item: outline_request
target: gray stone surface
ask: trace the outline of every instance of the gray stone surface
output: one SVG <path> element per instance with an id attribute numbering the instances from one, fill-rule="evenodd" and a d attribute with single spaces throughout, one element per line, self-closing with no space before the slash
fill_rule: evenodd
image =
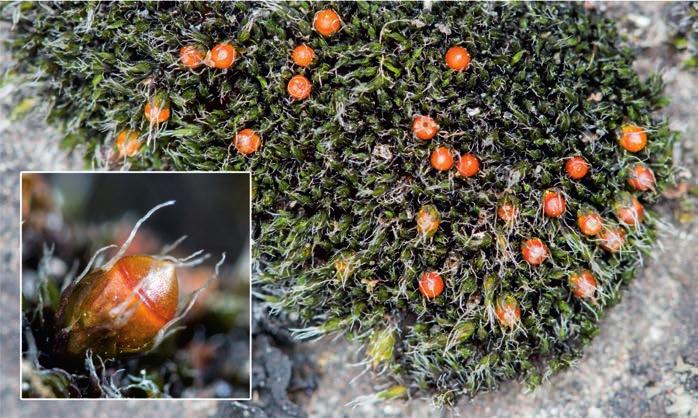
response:
<path id="1" fill-rule="evenodd" d="M 338 339 L 321 341 L 310 345 L 317 358 L 323 376 L 318 389 L 312 396 L 301 399 L 301 404 L 310 416 L 335 417 L 425 417 L 440 416 L 485 417 L 637 417 L 698 416 L 698 277 L 698 224 L 679 225 L 674 222 L 669 203 L 659 209 L 665 226 L 646 268 L 625 291 L 623 301 L 603 318 L 602 331 L 574 368 L 552 377 L 537 392 L 525 393 L 522 386 L 512 383 L 493 393 L 479 395 L 473 400 L 463 401 L 452 410 L 437 410 L 425 399 L 379 404 L 366 401 L 351 409 L 347 403 L 374 390 L 375 381 L 352 363 L 357 361 L 358 348 Z M 212 401 L 83 401 L 74 402 L 19 401 L 19 259 L 18 223 L 19 213 L 18 170 L 53 170 L 82 169 L 82 163 L 78 155 L 67 155 L 56 147 L 58 135 L 40 120 L 32 118 L 18 122 L 9 120 L 12 87 L 0 88 L 0 274 L 0 415 L 11 417 L 203 417 L 216 415 L 216 403 Z M 614 18 L 632 46 L 640 50 L 637 71 L 661 70 L 667 85 L 666 93 L 673 103 L 663 112 L 671 118 L 671 127 L 683 133 L 683 142 L 675 147 L 679 175 L 694 184 L 698 157 L 698 119 L 695 115 L 698 104 L 698 74 L 680 68 L 682 57 L 667 46 L 669 22 L 662 10 L 668 5 L 655 3 L 612 3 L 602 6 Z M 0 49 L 0 64 L 8 58 Z"/>

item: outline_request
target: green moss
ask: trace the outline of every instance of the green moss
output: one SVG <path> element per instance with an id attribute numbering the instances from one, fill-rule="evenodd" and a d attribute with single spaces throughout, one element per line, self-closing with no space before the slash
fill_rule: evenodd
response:
<path id="1" fill-rule="evenodd" d="M 620 43 L 612 22 L 575 4 L 435 4 L 427 11 L 418 3 L 342 3 L 332 5 L 344 19 L 342 31 L 326 39 L 312 31 L 312 16 L 325 5 L 301 2 L 290 4 L 214 3 L 26 4 L 5 6 L 5 15 L 17 17 L 9 46 L 16 60 L 16 77 L 39 78 L 35 94 L 51 105 L 49 119 L 64 129 L 66 146 L 84 149 L 89 165 L 105 166 L 117 132 L 123 129 L 149 130 L 142 111 L 147 98 L 158 92 L 171 100 L 172 119 L 150 134 L 149 149 L 123 166 L 135 169 L 252 170 L 254 177 L 254 253 L 258 271 L 257 291 L 270 307 L 296 313 L 309 328 L 298 333 L 307 338 L 338 330 L 367 345 L 373 362 L 412 392 L 433 393 L 439 402 L 453 402 L 458 396 L 496 387 L 503 380 L 520 379 L 535 387 L 544 376 L 570 365 L 596 333 L 603 309 L 619 301 L 622 285 L 630 280 L 655 236 L 655 218 L 650 211 L 643 227 L 629 230 L 622 253 L 608 254 L 577 231 L 576 214 L 580 208 L 595 208 L 611 226 L 616 223 L 610 204 L 619 192 L 628 188 L 622 169 L 640 160 L 652 167 L 658 180 L 658 191 L 638 196 L 644 204 L 652 203 L 672 177 L 670 154 L 674 134 L 652 113 L 666 103 L 657 74 L 642 81 L 632 69 L 633 54 Z M 184 70 L 177 65 L 178 48 L 193 41 L 209 48 L 223 39 L 231 41 L 242 55 L 231 70 Z M 430 169 L 429 154 L 440 144 L 460 153 L 475 152 L 482 162 L 481 174 L 466 180 Z M 583 267 L 593 272 L 600 286 L 595 303 L 574 298 L 565 278 Z M 616 144 L 619 127 L 629 121 L 647 128 L 649 145 L 636 155 L 625 152 Z M 519 256 L 520 242 L 535 235 L 544 240 L 552 257 L 538 268 L 530 268 Z M 497 324 L 494 301 L 504 294 L 514 297 L 522 310 L 520 324 L 506 329 Z M 546 219 L 539 208 L 543 191 L 554 186 L 567 196 L 567 213 L 560 219 Z M 230 139 L 242 128 L 253 128 L 264 138 L 261 150 L 249 158 L 237 154 Z M 417 289 L 418 276 L 425 270 L 439 270 L 447 288 L 437 299 L 425 300 Z M 423 205 L 434 205 L 442 222 L 433 238 L 418 236 L 414 216 Z M 469 70 L 455 74 L 443 65 L 445 51 L 453 44 L 465 45 L 474 59 Z M 442 130 L 432 141 L 414 140 L 409 127 L 416 114 L 432 115 Z M 295 72 L 307 75 L 314 85 L 310 99 L 299 102 L 287 99 L 286 83 Z M 291 65 L 289 52 L 299 42 L 309 43 L 318 54 L 315 65 L 303 71 Z M 588 177 L 575 183 L 563 174 L 565 157 L 580 154 L 592 165 Z M 497 204 L 504 199 L 519 203 L 520 214 L 513 227 L 496 220 Z M 395 339 L 394 347 L 375 346 L 385 328 Z"/>

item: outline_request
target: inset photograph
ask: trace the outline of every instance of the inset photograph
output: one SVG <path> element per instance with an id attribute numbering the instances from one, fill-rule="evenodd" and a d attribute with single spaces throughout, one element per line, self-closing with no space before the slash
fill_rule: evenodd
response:
<path id="1" fill-rule="evenodd" d="M 21 176 L 21 398 L 186 398 L 249 399 L 251 359 L 250 308 L 250 173 L 158 173 L 24 172 Z"/>

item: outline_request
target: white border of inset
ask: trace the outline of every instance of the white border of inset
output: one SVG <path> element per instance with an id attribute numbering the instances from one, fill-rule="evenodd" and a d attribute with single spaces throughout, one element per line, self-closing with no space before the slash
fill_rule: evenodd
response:
<path id="1" fill-rule="evenodd" d="M 252 397 L 252 247 L 253 243 L 252 236 L 252 178 L 251 171 L 124 171 L 60 170 L 23 170 L 18 173 L 19 183 L 19 253 L 20 257 L 19 274 L 19 302 L 18 306 L 19 322 L 19 331 L 18 338 L 22 339 L 22 328 L 23 324 L 21 299 L 23 294 L 22 278 L 23 274 L 22 257 L 23 242 L 22 231 L 23 220 L 22 179 L 23 174 L 72 174 L 111 175 L 136 175 L 159 174 L 223 175 L 234 174 L 246 174 L 248 178 L 248 195 L 249 200 L 248 211 L 249 228 L 248 245 L 248 277 L 249 293 L 248 300 L 249 336 L 248 371 L 249 375 L 248 384 L 248 398 L 242 398 L 110 398 L 23 398 L 22 393 L 22 345 L 20 340 L 18 356 L 19 360 L 19 401 L 157 401 L 250 401 Z"/>

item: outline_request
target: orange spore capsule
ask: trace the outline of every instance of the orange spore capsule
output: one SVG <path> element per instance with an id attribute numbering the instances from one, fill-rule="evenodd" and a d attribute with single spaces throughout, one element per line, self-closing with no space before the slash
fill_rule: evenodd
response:
<path id="1" fill-rule="evenodd" d="M 123 354 L 141 352 L 150 348 L 158 332 L 176 316 L 179 295 L 178 284 L 174 263 L 145 255 L 124 256 L 109 268 L 95 270 L 67 289 L 62 296 L 58 314 L 58 323 L 65 340 L 65 351 L 72 355 L 80 355 L 89 349 L 98 354 L 111 357 Z"/>
<path id="2" fill-rule="evenodd" d="M 567 174 L 571 179 L 575 180 L 579 180 L 586 176 L 589 170 L 589 166 L 587 162 L 583 157 L 579 156 L 573 156 L 566 161 L 565 166 L 565 170 Z"/>
<path id="3" fill-rule="evenodd" d="M 538 238 L 531 238 L 523 243 L 521 249 L 522 255 L 525 261 L 529 264 L 533 266 L 537 266 L 543 263 L 548 256 L 549 252 L 547 246 Z"/>
<path id="4" fill-rule="evenodd" d="M 469 53 L 466 48 L 459 46 L 454 46 L 449 48 L 445 56 L 445 61 L 448 67 L 457 72 L 467 70 L 471 62 L 471 58 Z"/>
<path id="5" fill-rule="evenodd" d="M 566 202 L 564 196 L 560 193 L 556 191 L 552 190 L 546 190 L 543 195 L 543 209 L 546 216 L 551 217 L 559 217 L 563 215 L 566 209 Z"/>
<path id="6" fill-rule="evenodd" d="M 451 169 L 454 163 L 453 156 L 451 152 L 448 148 L 442 146 L 436 148 L 432 153 L 430 158 L 432 167 L 439 171 L 446 171 Z"/>
<path id="7" fill-rule="evenodd" d="M 292 52 L 291 57 L 295 64 L 301 67 L 306 67 L 311 64 L 315 57 L 315 53 L 313 49 L 309 46 L 305 44 L 297 45 Z"/>
<path id="8" fill-rule="evenodd" d="M 117 136 L 115 143 L 118 153 L 119 158 L 132 157 L 137 154 L 141 146 L 141 141 L 138 132 L 130 130 L 122 130 Z"/>
<path id="9" fill-rule="evenodd" d="M 655 177 L 653 171 L 648 167 L 644 164 L 638 163 L 633 165 L 630 171 L 630 175 L 627 181 L 630 186 L 635 190 L 645 192 L 643 191 L 654 190 L 655 182 Z"/>
<path id="10" fill-rule="evenodd" d="M 507 199 L 503 200 L 497 208 L 497 216 L 502 220 L 506 222 L 510 222 L 516 219 L 518 213 L 518 209 L 517 205 L 513 202 Z"/>
<path id="11" fill-rule="evenodd" d="M 312 88 L 310 81 L 304 76 L 299 74 L 292 77 L 289 81 L 287 85 L 287 90 L 290 96 L 295 99 L 300 100 L 306 99 L 310 95 Z"/>
<path id="12" fill-rule="evenodd" d="M 495 309 L 496 316 L 501 325 L 508 328 L 514 328 L 519 321 L 522 314 L 517 301 L 513 296 L 508 295 L 498 299 Z"/>
<path id="13" fill-rule="evenodd" d="M 253 130 L 248 128 L 240 131 L 236 136 L 234 142 L 236 148 L 241 154 L 246 155 L 251 155 L 259 149 L 261 145 L 261 139 L 257 133 Z"/>
<path id="14" fill-rule="evenodd" d="M 417 138 L 425 141 L 433 138 L 437 134 L 439 130 L 439 126 L 432 117 L 425 115 L 418 115 L 413 118 L 412 127 L 413 133 Z"/>
<path id="15" fill-rule="evenodd" d="M 226 69 L 231 67 L 235 62 L 237 55 L 235 48 L 230 43 L 218 43 L 208 52 L 204 61 L 208 66 L 220 69 Z"/>
<path id="16" fill-rule="evenodd" d="M 144 109 L 144 113 L 146 118 L 151 124 L 155 124 L 162 123 L 168 120 L 170 116 L 170 106 L 167 100 L 165 100 L 158 98 L 153 98 L 147 102 Z"/>
<path id="17" fill-rule="evenodd" d="M 422 294 L 426 297 L 432 299 L 437 297 L 443 292 L 444 288 L 444 283 L 441 277 L 438 272 L 433 271 L 428 272 L 424 272 L 421 277 L 419 281 L 419 289 Z"/>
<path id="18" fill-rule="evenodd" d="M 601 230 L 603 226 L 603 221 L 601 217 L 598 213 L 594 212 L 589 212 L 587 213 L 580 213 L 578 217 L 578 225 L 580 230 L 584 235 L 589 236 L 594 236 L 598 234 Z"/>
<path id="19" fill-rule="evenodd" d="M 420 235 L 427 237 L 433 236 L 436 232 L 440 223 L 440 215 L 437 209 L 432 205 L 426 205 L 421 207 L 416 216 L 417 230 Z"/>
<path id="20" fill-rule="evenodd" d="M 619 140 L 621 147 L 630 152 L 635 153 L 641 151 L 647 145 L 647 136 L 644 129 L 634 124 L 626 124 L 621 127 L 621 134 Z"/>
<path id="21" fill-rule="evenodd" d="M 630 196 L 624 195 L 615 203 L 615 210 L 617 218 L 624 224 L 630 226 L 634 226 L 643 222 L 644 218 L 644 207 L 635 196 L 630 195 Z"/>
<path id="22" fill-rule="evenodd" d="M 593 275 L 588 270 L 584 270 L 580 273 L 573 273 L 569 279 L 569 284 L 574 295 L 579 298 L 583 299 L 588 298 L 593 298 L 597 288 L 597 282 Z"/>
<path id="23" fill-rule="evenodd" d="M 475 155 L 468 153 L 461 155 L 456 164 L 456 169 L 460 176 L 465 177 L 471 177 L 475 175 L 479 172 L 480 168 L 480 164 L 479 160 Z"/>
<path id="24" fill-rule="evenodd" d="M 341 20 L 338 14 L 334 10 L 330 9 L 324 9 L 317 12 L 314 17 L 313 24 L 315 30 L 323 36 L 328 37 L 332 35 L 338 31 L 341 27 Z"/>
<path id="25" fill-rule="evenodd" d="M 191 69 L 195 69 L 202 65 L 204 61 L 206 54 L 204 49 L 200 47 L 193 45 L 187 45 L 183 47 L 179 50 L 180 58 L 180 62 L 186 67 Z"/>
<path id="26" fill-rule="evenodd" d="M 599 245 L 606 251 L 612 253 L 616 253 L 620 251 L 625 241 L 625 231 L 619 227 L 614 228 L 608 228 L 603 230 L 599 236 Z"/>

